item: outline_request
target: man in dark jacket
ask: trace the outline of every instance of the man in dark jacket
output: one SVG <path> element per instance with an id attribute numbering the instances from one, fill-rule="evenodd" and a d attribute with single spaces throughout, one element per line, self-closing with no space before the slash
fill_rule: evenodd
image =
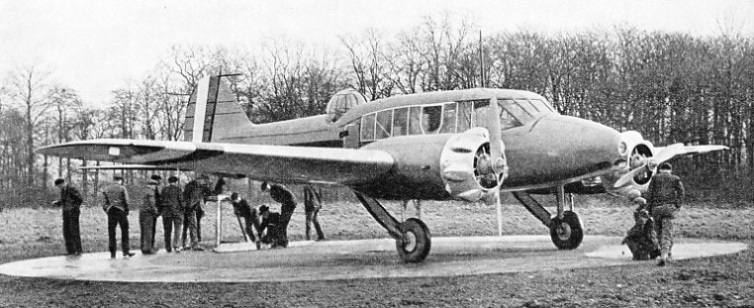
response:
<path id="1" fill-rule="evenodd" d="M 170 176 L 168 179 L 168 186 L 165 187 L 160 195 L 162 208 L 162 217 L 164 232 L 165 247 L 167 252 L 172 252 L 174 249 L 177 253 L 183 249 L 180 243 L 181 234 L 184 216 L 184 209 L 183 192 L 180 187 L 178 182 L 178 178 L 174 176 Z M 174 232 L 173 238 L 171 240 L 171 233 Z"/>
<path id="2" fill-rule="evenodd" d="M 108 228 L 109 250 L 111 254 L 111 258 L 115 258 L 116 252 L 116 240 L 115 231 L 118 224 L 121 229 L 121 237 L 123 256 L 130 257 L 135 254 L 129 252 L 129 224 L 128 220 L 129 206 L 129 199 L 127 190 L 123 184 L 123 180 L 121 176 L 115 174 L 113 184 L 106 188 L 103 193 L 104 199 L 102 204 L 103 210 L 108 214 Z"/>
<path id="3" fill-rule="evenodd" d="M 325 239 L 325 237 L 321 227 L 318 221 L 318 213 L 321 208 L 321 190 L 315 188 L 310 185 L 306 185 L 304 188 L 304 206 L 306 217 L 305 234 L 306 240 L 310 240 L 311 225 L 313 224 L 317 234 L 317 240 L 321 241 Z"/>
<path id="4" fill-rule="evenodd" d="M 295 197 L 292 192 L 282 185 L 278 184 L 271 184 L 267 182 L 263 182 L 261 186 L 262 191 L 266 191 L 269 190 L 270 197 L 275 201 L 281 204 L 281 209 L 279 225 L 280 241 L 279 246 L 284 248 L 288 246 L 287 228 L 297 204 Z"/>
<path id="5" fill-rule="evenodd" d="M 79 218 L 80 214 L 80 207 L 83 201 L 78 191 L 70 185 L 66 185 L 64 179 L 60 178 L 55 180 L 54 185 L 59 188 L 61 193 L 59 200 L 53 203 L 62 207 L 63 223 L 63 235 L 67 253 L 69 255 L 79 256 L 83 253 L 80 236 Z"/>
<path id="6" fill-rule="evenodd" d="M 200 175 L 197 180 L 190 181 L 184 188 L 184 194 L 183 198 L 186 203 L 184 214 L 184 223 L 182 235 L 183 245 L 185 248 L 187 231 L 191 238 L 190 249 L 200 251 L 204 249 L 199 244 L 201 241 L 201 219 L 204 215 L 204 211 L 203 208 L 205 200 L 210 196 L 211 192 L 210 188 L 207 186 L 208 176 L 204 175 Z"/>
<path id="7" fill-rule="evenodd" d="M 270 212 L 268 206 L 262 205 L 259 209 L 259 214 L 262 218 L 259 230 L 259 234 L 261 238 L 261 242 L 266 244 L 270 244 L 272 248 L 281 248 L 281 226 L 280 222 L 281 218 L 281 214 L 274 212 Z"/>
<path id="8" fill-rule="evenodd" d="M 672 166 L 668 163 L 662 163 L 659 167 L 659 172 L 652 177 L 647 193 L 650 211 L 655 223 L 655 229 L 658 233 L 660 248 L 660 257 L 659 266 L 665 266 L 672 249 L 673 241 L 673 222 L 682 205 L 685 190 L 679 177 L 672 174 Z"/>
<path id="9" fill-rule="evenodd" d="M 156 238 L 156 230 L 158 217 L 162 214 L 161 193 L 162 176 L 156 174 L 151 176 L 151 180 L 158 182 L 153 189 L 154 189 L 157 212 L 152 223 L 152 240 L 151 238 L 152 243 L 156 245 L 155 236 Z M 156 251 L 158 250 L 155 246 L 154 249 Z"/>
<path id="10" fill-rule="evenodd" d="M 254 234 L 255 233 L 259 234 L 261 239 L 260 224 L 258 214 L 256 209 L 252 208 L 245 199 L 240 198 L 239 194 L 234 191 L 231 195 L 231 202 L 233 206 L 235 215 L 244 219 L 245 223 L 244 229 L 250 240 L 256 242 L 256 238 Z"/>
<path id="11" fill-rule="evenodd" d="M 139 208 L 139 220 L 141 236 L 140 238 L 141 242 L 141 253 L 146 255 L 155 253 L 154 244 L 154 224 L 159 212 L 157 206 L 157 188 L 158 182 L 154 180 L 149 180 L 148 184 L 144 193 L 143 199 Z"/>

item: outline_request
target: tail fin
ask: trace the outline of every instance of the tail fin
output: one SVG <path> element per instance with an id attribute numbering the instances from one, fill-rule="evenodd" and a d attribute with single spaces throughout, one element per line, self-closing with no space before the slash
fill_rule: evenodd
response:
<path id="1" fill-rule="evenodd" d="M 219 141 L 228 136 L 232 135 L 232 132 L 244 126 L 254 125 L 246 115 L 242 107 L 237 102 L 234 95 L 227 84 L 223 82 L 221 76 L 209 76 L 200 80 L 189 100 L 184 125 L 184 140 L 192 142 L 204 142 Z"/>

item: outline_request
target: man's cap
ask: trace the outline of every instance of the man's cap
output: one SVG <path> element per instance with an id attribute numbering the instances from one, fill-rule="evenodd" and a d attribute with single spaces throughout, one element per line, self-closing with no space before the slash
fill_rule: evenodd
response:
<path id="1" fill-rule="evenodd" d="M 262 205 L 259 209 L 259 213 L 262 214 L 267 213 L 265 212 L 269 212 L 269 207 L 266 205 Z"/>
<path id="2" fill-rule="evenodd" d="M 672 170 L 672 166 L 671 164 L 667 162 L 663 162 L 659 167 L 659 170 Z"/>
<path id="3" fill-rule="evenodd" d="M 117 175 L 117 174 L 113 176 L 113 179 L 116 180 L 121 180 L 123 179 L 121 175 Z"/>
<path id="4" fill-rule="evenodd" d="M 56 185 L 56 186 L 64 183 L 65 181 L 64 179 L 60 178 L 59 178 L 54 181 L 54 185 Z"/>
<path id="5" fill-rule="evenodd" d="M 162 178 L 160 175 L 154 174 L 156 175 L 152 175 L 151 178 L 153 180 L 159 181 L 163 179 Z"/>
<path id="6" fill-rule="evenodd" d="M 158 181 L 154 180 L 149 180 L 148 183 L 148 185 L 158 185 L 159 183 Z"/>
<path id="7" fill-rule="evenodd" d="M 269 184 L 269 183 L 265 181 L 265 182 L 262 183 L 260 187 L 261 190 L 263 191 L 267 190 L 267 188 Z"/>
<path id="8" fill-rule="evenodd" d="M 168 178 L 168 182 L 170 183 L 174 183 L 178 181 L 178 178 L 175 176 L 171 176 Z"/>
<path id="9" fill-rule="evenodd" d="M 209 175 L 208 177 L 206 174 L 202 174 L 197 178 L 202 179 L 209 179 Z"/>
<path id="10" fill-rule="evenodd" d="M 238 194 L 237 192 L 233 192 L 231 195 L 231 199 L 234 200 L 236 200 L 237 196 L 238 198 Z"/>

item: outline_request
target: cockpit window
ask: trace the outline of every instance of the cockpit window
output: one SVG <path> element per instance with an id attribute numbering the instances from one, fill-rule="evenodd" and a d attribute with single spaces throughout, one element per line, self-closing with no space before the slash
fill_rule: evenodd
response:
<path id="1" fill-rule="evenodd" d="M 530 101 L 534 106 L 534 107 L 538 109 L 540 113 L 553 113 L 554 111 L 550 105 L 538 99 L 531 99 Z"/>
<path id="2" fill-rule="evenodd" d="M 531 116 L 537 115 L 540 112 L 527 100 L 515 100 L 515 104 L 519 106 L 527 113 Z"/>
<path id="3" fill-rule="evenodd" d="M 434 106 L 427 106 L 423 107 L 422 122 L 422 127 L 425 134 L 434 134 L 438 133 L 442 120 L 442 105 L 438 105 Z"/>
<path id="4" fill-rule="evenodd" d="M 514 117 L 507 111 L 501 107 L 500 111 L 500 115 L 501 127 L 504 130 L 508 128 L 514 128 L 512 127 L 522 126 L 521 122 Z"/>
<path id="5" fill-rule="evenodd" d="M 506 110 L 510 115 L 518 121 L 519 125 L 522 123 L 527 123 L 534 118 L 519 105 L 514 102 L 515 101 L 509 100 L 499 100 L 499 103 L 502 109 Z"/>
<path id="6" fill-rule="evenodd" d="M 475 115 L 473 108 L 473 101 L 464 101 L 458 103 L 458 113 L 457 128 L 457 132 L 464 132 L 473 127 L 473 115 Z"/>

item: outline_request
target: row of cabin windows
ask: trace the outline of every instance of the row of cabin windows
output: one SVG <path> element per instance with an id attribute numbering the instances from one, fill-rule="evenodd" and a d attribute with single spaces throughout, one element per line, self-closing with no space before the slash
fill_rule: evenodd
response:
<path id="1" fill-rule="evenodd" d="M 384 110 L 363 116 L 361 120 L 361 141 L 369 141 L 398 136 L 464 132 L 472 127 L 485 126 L 482 114 L 483 108 L 489 106 L 489 100 L 476 100 L 417 106 L 406 107 Z M 519 126 L 535 118 L 538 114 L 555 112 L 550 106 L 539 100 L 499 100 L 501 125 L 503 129 Z"/>

